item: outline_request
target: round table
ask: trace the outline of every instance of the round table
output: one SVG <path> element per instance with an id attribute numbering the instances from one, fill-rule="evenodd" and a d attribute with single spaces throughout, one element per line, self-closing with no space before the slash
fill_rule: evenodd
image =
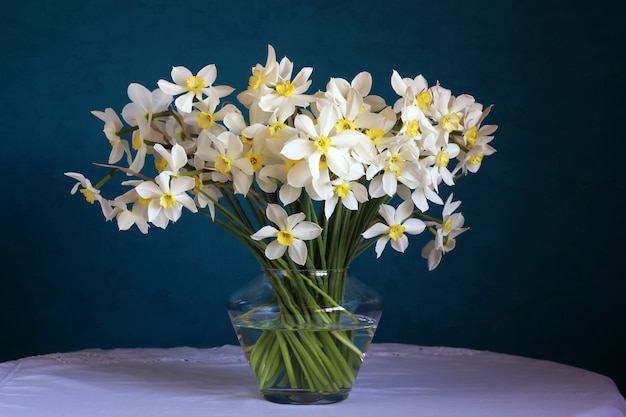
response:
<path id="1" fill-rule="evenodd" d="M 385 416 L 456 417 L 504 417 L 527 416 L 626 417 L 626 402 L 611 379 L 599 374 L 553 362 L 484 351 L 441 347 L 427 347 L 399 344 L 372 344 L 349 397 L 341 403 L 326 405 L 282 405 L 262 400 L 240 346 L 228 346 L 214 348 L 128 349 L 93 349 L 29 357 L 0 364 L 0 417 L 144 417 L 247 416 L 350 417 Z"/>

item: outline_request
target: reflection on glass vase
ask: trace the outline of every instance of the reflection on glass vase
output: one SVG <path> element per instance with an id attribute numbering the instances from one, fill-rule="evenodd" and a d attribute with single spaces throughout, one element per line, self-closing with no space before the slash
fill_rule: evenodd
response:
<path id="1" fill-rule="evenodd" d="M 348 269 L 322 270 L 290 270 L 264 269 L 262 274 L 251 283 L 232 295 L 229 301 L 228 310 L 233 326 L 264 398 L 272 402 L 291 404 L 318 404 L 339 402 L 347 398 L 352 388 L 361 365 L 378 325 L 382 313 L 383 303 L 379 295 L 350 274 Z"/>

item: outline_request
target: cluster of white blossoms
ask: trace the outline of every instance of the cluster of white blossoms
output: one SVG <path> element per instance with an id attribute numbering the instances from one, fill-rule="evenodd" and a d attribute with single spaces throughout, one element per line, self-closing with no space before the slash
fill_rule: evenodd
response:
<path id="1" fill-rule="evenodd" d="M 230 198 L 223 206 L 220 199 L 237 195 L 253 200 L 270 223 L 246 235 L 255 242 L 266 241 L 265 254 L 269 259 L 278 259 L 287 253 L 295 263 L 305 264 L 308 246 L 302 241 L 318 238 L 323 231 L 313 218 L 290 208 L 301 207 L 304 197 L 323 205 L 323 216 L 330 220 L 339 205 L 353 212 L 370 200 L 378 200 L 378 222 L 369 225 L 358 237 L 367 239 L 377 237 L 376 252 L 379 257 L 389 241 L 395 250 L 402 252 L 408 247 L 407 234 L 418 234 L 428 229 L 435 237 L 422 250 L 431 270 L 438 265 L 442 255 L 454 248 L 456 236 L 465 230 L 463 216 L 455 211 L 460 202 L 453 202 L 451 193 L 445 204 L 440 195 L 441 185 L 453 186 L 457 177 L 478 171 L 484 158 L 496 151 L 489 145 L 497 126 L 481 124 L 490 111 L 469 95 L 454 96 L 438 84 L 429 87 L 425 77 L 405 78 L 393 70 L 390 84 L 399 97 L 393 105 L 387 105 L 381 97 L 370 94 L 372 79 L 368 72 L 361 72 L 351 80 L 331 78 L 323 91 L 307 95 L 312 68 L 304 67 L 294 76 L 292 62 L 286 58 L 277 62 L 274 49 L 269 45 L 266 64 L 253 67 L 247 90 L 236 95 L 238 100 L 247 110 L 247 119 L 239 108 L 223 99 L 234 91 L 232 87 L 215 85 L 218 70 L 212 63 L 194 75 L 187 67 L 172 68 L 171 81 L 159 80 L 157 89 L 152 91 L 137 83 L 128 87 L 129 104 L 122 109 L 121 118 L 110 108 L 92 113 L 104 122 L 104 133 L 112 146 L 107 165 L 134 178 L 122 182 L 129 191 L 112 199 L 103 198 L 100 188 L 109 176 L 95 186 L 80 173 L 65 173 L 77 181 L 71 192 L 79 191 L 91 202 L 99 202 L 106 220 L 116 219 L 119 229 L 124 231 L 135 225 L 145 234 L 151 224 L 163 229 L 180 218 L 183 207 L 192 212 L 207 211 L 215 221 L 216 208 L 229 207 Z M 227 222 L 242 222 L 243 212 L 226 208 Z M 425 214 L 432 204 L 443 206 L 443 216 L 437 219 Z M 147 156 L 154 158 L 154 166 L 146 164 Z M 400 202 L 396 209 L 390 205 L 394 199 Z"/>

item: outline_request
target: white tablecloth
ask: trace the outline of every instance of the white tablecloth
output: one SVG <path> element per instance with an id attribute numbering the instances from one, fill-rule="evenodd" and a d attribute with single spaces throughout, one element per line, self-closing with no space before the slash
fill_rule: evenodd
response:
<path id="1" fill-rule="evenodd" d="M 30 357 L 0 364 L 0 417 L 119 417 L 271 416 L 362 417 L 372 416 L 469 417 L 561 416 L 592 417 L 626 417 L 626 402 L 611 379 L 595 373 L 557 363 L 483 351 L 438 347 L 425 347 L 397 344 L 372 344 L 351 394 L 344 402 L 328 405 L 279 405 L 262 399 L 239 345 L 199 350 L 195 348 L 86 350 Z"/>

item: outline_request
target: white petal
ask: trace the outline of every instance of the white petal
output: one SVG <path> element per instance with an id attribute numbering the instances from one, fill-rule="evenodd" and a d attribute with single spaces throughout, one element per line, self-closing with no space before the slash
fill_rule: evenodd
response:
<path id="1" fill-rule="evenodd" d="M 351 210 L 357 210 L 358 208 L 358 202 L 353 193 L 350 193 L 349 195 L 344 198 L 342 198 L 342 204 L 347 208 Z"/>
<path id="2" fill-rule="evenodd" d="M 137 192 L 141 197 L 146 199 L 153 198 L 160 198 L 163 192 L 156 184 L 150 181 L 145 181 L 135 187 Z"/>
<path id="3" fill-rule="evenodd" d="M 287 175 L 287 183 L 291 186 L 299 188 L 309 185 L 311 182 L 312 176 L 308 164 L 305 162 L 301 162 L 295 164 L 289 171 Z"/>
<path id="4" fill-rule="evenodd" d="M 395 217 L 395 210 L 392 206 L 384 204 L 382 204 L 379 208 L 379 213 L 383 218 L 387 224 L 387 225 L 392 226 L 396 224 Z"/>
<path id="5" fill-rule="evenodd" d="M 185 194 L 179 194 L 181 195 L 177 195 L 177 203 L 179 203 L 186 208 L 192 212 L 197 212 L 197 207 L 193 199 L 189 195 Z"/>
<path id="6" fill-rule="evenodd" d="M 138 104 L 143 109 L 149 109 L 151 106 L 151 92 L 147 88 L 140 84 L 136 83 L 132 83 L 128 86 L 127 91 L 128 97 L 134 102 Z"/>
<path id="7" fill-rule="evenodd" d="M 354 77 L 352 81 L 351 86 L 357 90 L 363 97 L 369 94 L 372 86 L 372 77 L 369 72 L 363 71 L 358 74 Z"/>
<path id="8" fill-rule="evenodd" d="M 359 183 L 353 183 L 355 184 L 351 184 L 352 190 L 352 191 L 358 202 L 364 202 L 368 200 L 367 188 L 363 185 Z"/>
<path id="9" fill-rule="evenodd" d="M 295 238 L 303 240 L 310 240 L 315 238 L 319 236 L 322 232 L 322 228 L 318 225 L 312 222 L 305 221 L 298 224 L 291 230 Z"/>
<path id="10" fill-rule="evenodd" d="M 382 236 L 377 242 L 375 246 L 375 250 L 377 254 L 377 258 L 381 256 L 387 243 L 390 239 L 388 236 Z"/>
<path id="11" fill-rule="evenodd" d="M 326 155 L 326 159 L 328 166 L 332 172 L 340 177 L 346 177 L 350 172 L 350 165 L 347 153 L 331 147 Z M 319 159 L 318 161 L 318 167 L 319 165 Z"/>
<path id="12" fill-rule="evenodd" d="M 329 219 L 334 211 L 338 202 L 338 196 L 335 194 L 330 198 L 324 201 L 324 212 L 327 219 Z"/>
<path id="13" fill-rule="evenodd" d="M 278 243 L 277 241 L 272 241 L 266 248 L 265 250 L 265 254 L 267 258 L 272 260 L 275 259 L 282 257 L 287 247 Z"/>
<path id="14" fill-rule="evenodd" d="M 400 96 L 404 96 L 407 87 L 405 82 L 403 80 L 399 73 L 395 70 L 393 70 L 391 80 L 391 85 L 394 91 Z"/>
<path id="15" fill-rule="evenodd" d="M 302 192 L 302 187 L 294 187 L 288 184 L 284 184 L 279 191 L 279 197 L 282 203 L 286 205 L 291 203 L 295 201 L 295 200 L 299 198 Z"/>
<path id="16" fill-rule="evenodd" d="M 294 121 L 294 126 L 299 130 L 303 132 L 311 138 L 316 139 L 319 135 L 311 118 L 305 115 L 297 115 Z"/>
<path id="17" fill-rule="evenodd" d="M 395 172 L 391 171 L 386 171 L 382 176 L 382 183 L 383 189 L 388 196 L 392 197 L 396 193 L 397 185 L 397 178 Z"/>
<path id="18" fill-rule="evenodd" d="M 197 76 L 205 81 L 205 86 L 212 85 L 215 80 L 217 76 L 217 70 L 215 65 L 213 64 L 209 64 L 204 67 L 198 72 Z"/>
<path id="19" fill-rule="evenodd" d="M 186 94 L 180 96 L 175 100 L 175 104 L 179 111 L 183 113 L 190 113 L 192 109 L 192 104 L 194 96 L 195 95 L 191 92 L 187 92 Z"/>
<path id="20" fill-rule="evenodd" d="M 195 185 L 195 180 L 191 177 L 178 177 L 171 180 L 170 191 L 171 193 L 178 197 L 181 194 L 185 193 L 185 192 L 193 189 Z"/>
<path id="21" fill-rule="evenodd" d="M 413 202 L 410 200 L 406 200 L 401 203 L 398 207 L 395 214 L 394 219 L 394 224 L 401 224 L 402 222 L 410 217 L 413 211 Z"/>
<path id="22" fill-rule="evenodd" d="M 288 216 L 286 212 L 283 208 L 276 204 L 268 204 L 266 211 L 267 218 L 272 222 L 282 229 L 286 224 L 287 218 Z"/>
<path id="23" fill-rule="evenodd" d="M 304 213 L 300 212 L 288 216 L 285 223 L 286 227 L 288 230 L 292 230 L 296 225 L 303 221 L 306 217 Z"/>
<path id="24" fill-rule="evenodd" d="M 408 219 L 402 224 L 405 228 L 405 233 L 411 234 L 413 235 L 422 233 L 425 229 L 425 225 L 423 221 L 419 219 Z"/>
<path id="25" fill-rule="evenodd" d="M 295 139 L 286 143 L 281 150 L 281 154 L 286 157 L 292 160 L 299 160 L 308 156 L 315 151 L 315 144 L 311 141 L 307 139 Z"/>
<path id="26" fill-rule="evenodd" d="M 398 240 L 391 240 L 391 245 L 393 249 L 399 252 L 404 253 L 405 250 L 408 246 L 408 238 L 406 235 L 402 235 Z"/>
<path id="27" fill-rule="evenodd" d="M 327 105 L 321 109 L 320 114 L 318 118 L 318 122 L 319 130 L 320 135 L 328 136 L 330 132 L 336 124 L 338 119 L 338 115 L 337 112 L 333 106 Z"/>
<path id="28" fill-rule="evenodd" d="M 174 82 L 179 85 L 185 85 L 187 78 L 189 78 L 193 76 L 193 75 L 190 70 L 183 66 L 174 66 L 172 69 L 171 73 L 171 77 Z"/>
<path id="29" fill-rule="evenodd" d="M 276 236 L 276 235 L 278 231 L 277 229 L 271 226 L 264 226 L 258 231 L 252 235 L 251 236 L 252 239 L 256 240 L 260 240 Z"/>
<path id="30" fill-rule="evenodd" d="M 172 147 L 171 154 L 171 163 L 174 165 L 170 167 L 174 172 L 179 173 L 180 168 L 184 167 L 187 163 L 187 154 L 184 148 L 180 144 L 176 144 Z"/>
<path id="31" fill-rule="evenodd" d="M 371 141 L 367 136 L 355 130 L 343 130 L 343 131 L 332 137 L 332 141 L 333 147 L 344 148 L 349 148 L 354 146 L 361 140 L 365 141 L 366 139 Z"/>
<path id="32" fill-rule="evenodd" d="M 293 261 L 299 265 L 304 265 L 306 262 L 307 252 L 307 248 L 305 243 L 301 240 L 296 239 L 288 248 L 288 253 L 290 257 Z"/>
<path id="33" fill-rule="evenodd" d="M 166 80 L 162 79 L 157 82 L 159 88 L 165 93 L 169 95 L 175 95 L 180 94 L 186 91 L 183 87 Z"/>
<path id="34" fill-rule="evenodd" d="M 364 233 L 363 231 L 362 236 L 366 239 L 372 238 L 373 237 L 387 234 L 389 230 L 389 226 L 379 222 L 368 228 Z"/>

